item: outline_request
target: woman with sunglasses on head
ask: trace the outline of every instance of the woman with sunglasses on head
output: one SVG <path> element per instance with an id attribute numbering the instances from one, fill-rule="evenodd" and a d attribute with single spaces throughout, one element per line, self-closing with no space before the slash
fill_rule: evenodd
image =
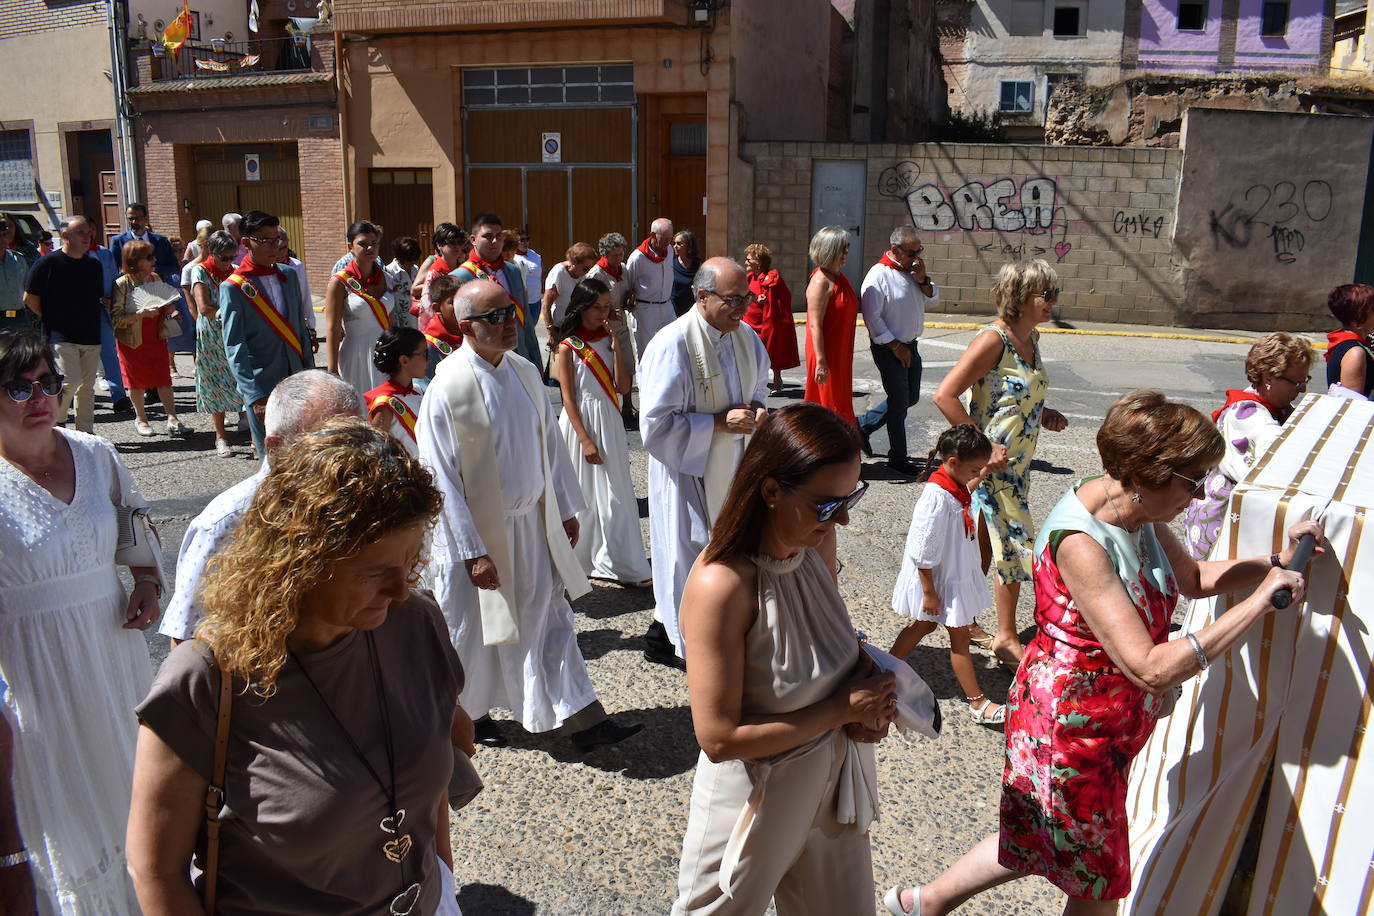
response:
<path id="1" fill-rule="evenodd" d="M 975 623 L 972 627 L 974 642 L 988 646 L 1004 665 L 1014 668 L 1024 654 L 1015 620 L 1021 584 L 1030 580 L 1033 529 L 1028 502 L 1029 470 L 1041 427 L 1055 432 L 1067 428 L 1067 419 L 1057 411 L 1044 407 L 1048 382 L 1038 346 L 1037 325 L 1051 319 L 1060 292 L 1056 273 L 1043 258 L 1009 263 L 1001 268 L 993 291 L 999 318 L 979 331 L 959 360 L 941 382 L 932 400 L 952 427 L 973 422 L 994 445 L 987 475 L 973 495 L 985 567 L 990 561 L 996 570 L 994 593 L 998 632 L 989 640 Z M 967 411 L 959 399 L 966 391 L 971 395 Z"/>
<path id="2" fill-rule="evenodd" d="M 890 889 L 883 902 L 894 916 L 943 916 L 980 892 L 1030 874 L 1042 875 L 1066 894 L 1065 916 L 1110 916 L 1131 888 L 1126 802 L 1128 769 L 1162 717 L 1172 710 L 1176 686 L 1205 670 L 1273 609 L 1272 597 L 1279 588 L 1292 588 L 1294 609 L 1303 597 L 1304 577 L 1285 569 L 1302 535 L 1323 538 L 1319 525 L 1307 520 L 1288 528 L 1288 547 L 1273 556 L 1198 563 L 1170 530 L 1170 523 L 1185 509 L 1225 450 L 1221 435 L 1202 413 L 1153 391 L 1137 389 L 1112 405 L 1096 438 L 1105 474 L 1079 481 L 1058 502 L 1041 527 L 1034 554 L 1037 634 L 1029 646 L 1007 700 L 1006 749 L 998 833 L 990 834 L 928 886 Z M 1255 589 L 1207 626 L 1169 641 L 1169 628 L 1178 597 L 1199 598 Z"/>
<path id="3" fill-rule="evenodd" d="M 21 831 L 29 850 L 0 849 L 0 856 L 25 855 L 34 867 L 43 913 L 139 914 L 124 862 L 124 831 L 128 816 L 137 729 L 129 714 L 151 684 L 152 670 L 142 632 L 158 617 L 161 582 L 156 568 L 135 568 L 133 592 L 126 597 L 114 562 L 117 540 L 116 505 L 139 507 L 147 505 L 109 441 L 55 426 L 62 382 L 51 347 L 35 332 L 0 331 L 0 608 L 0 674 L 11 688 L 5 702 L 17 728 L 15 782 Z"/>
<path id="4" fill-rule="evenodd" d="M 1257 459 L 1278 436 L 1285 421 L 1292 415 L 1294 402 L 1307 391 L 1312 363 L 1313 352 L 1308 341 L 1280 331 L 1262 338 L 1252 346 L 1246 358 L 1245 371 L 1249 386 L 1242 390 L 1227 390 L 1225 403 L 1211 414 L 1225 444 L 1225 452 L 1218 464 L 1208 472 L 1198 495 L 1185 512 L 1185 537 L 1191 556 L 1196 560 L 1205 559 L 1219 535 L 1229 497 L 1237 482 L 1245 477 Z"/>
<path id="5" fill-rule="evenodd" d="M 836 582 L 835 532 L 867 488 L 860 480 L 860 443 L 856 428 L 818 404 L 785 406 L 762 423 L 747 448 L 709 542 L 688 577 L 680 608 L 691 710 L 701 754 L 696 773 L 673 914 L 760 914 L 773 899 L 779 916 L 870 912 L 873 894 L 869 826 L 878 809 L 872 744 L 885 736 L 897 709 L 893 675 L 879 673 L 861 649 Z"/>

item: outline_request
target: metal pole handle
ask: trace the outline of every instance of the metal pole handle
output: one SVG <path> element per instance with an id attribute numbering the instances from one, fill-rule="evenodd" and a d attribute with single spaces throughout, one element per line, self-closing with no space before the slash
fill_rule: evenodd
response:
<path id="1" fill-rule="evenodd" d="M 1314 536 L 1308 534 L 1301 537 L 1290 562 L 1285 568 L 1291 571 L 1301 571 L 1306 567 L 1315 549 L 1316 543 Z M 1284 587 L 1275 591 L 1271 599 L 1272 606 L 1276 609 L 1285 609 L 1293 602 L 1292 590 L 1288 587 Z"/>

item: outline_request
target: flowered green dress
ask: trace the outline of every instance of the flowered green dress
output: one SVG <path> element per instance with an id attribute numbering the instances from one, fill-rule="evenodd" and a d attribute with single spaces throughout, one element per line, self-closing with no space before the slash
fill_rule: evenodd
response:
<path id="1" fill-rule="evenodd" d="M 1039 333 L 1032 332 L 1033 360 L 1029 365 L 1020 356 L 1004 331 L 993 324 L 980 330 L 992 329 L 1002 338 L 1003 350 L 998 364 L 971 387 L 969 415 L 991 442 L 1006 447 L 1008 464 L 1004 470 L 988 475 L 972 496 L 972 507 L 984 517 L 991 540 L 993 565 L 1002 584 L 1031 580 L 1031 545 L 1033 530 L 1028 502 L 1029 468 L 1037 443 L 1048 385 L 1038 347 Z"/>
<path id="2" fill-rule="evenodd" d="M 220 318 L 198 315 L 196 323 L 196 377 L 197 411 L 203 413 L 234 411 L 241 410 L 244 402 L 228 363 Z M 211 302 L 217 303 L 219 282 L 202 264 L 196 264 L 191 270 L 189 286 L 193 289 L 198 284 L 207 285 Z"/>
<path id="3" fill-rule="evenodd" d="M 1131 682 L 1114 663 L 1084 619 L 1057 566 L 1056 550 L 1064 537 L 1077 531 L 1088 535 L 1104 549 L 1153 642 L 1165 642 L 1179 593 L 1173 570 L 1150 524 L 1133 533 L 1094 518 L 1077 495 L 1084 486 L 1100 486 L 1101 477 L 1085 480 L 1065 494 L 1046 519 L 1035 547 L 1034 572 L 1037 634 L 1028 646 L 1007 700 L 1006 755 L 1000 811 L 999 863 L 1016 871 L 1043 875 L 1073 898 L 1120 899 L 1129 893 L 1131 875 L 1125 798 L 1130 764 L 1154 730 L 1162 703 Z"/>

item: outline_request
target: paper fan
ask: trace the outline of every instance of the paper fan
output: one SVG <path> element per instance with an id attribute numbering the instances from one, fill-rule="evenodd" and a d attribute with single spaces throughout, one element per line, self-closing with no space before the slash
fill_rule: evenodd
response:
<path id="1" fill-rule="evenodd" d="M 160 280 L 155 280 L 148 283 L 136 286 L 130 294 L 130 298 L 137 312 L 146 312 L 158 310 L 169 304 L 177 302 L 180 297 L 180 291 Z"/>

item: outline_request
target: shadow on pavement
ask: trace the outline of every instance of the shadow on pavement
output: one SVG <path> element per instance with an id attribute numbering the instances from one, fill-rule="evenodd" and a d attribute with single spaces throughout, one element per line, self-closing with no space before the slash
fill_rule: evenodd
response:
<path id="1" fill-rule="evenodd" d="M 1032 459 L 1029 470 L 1056 475 L 1071 475 L 1076 472 L 1072 469 L 1067 467 L 1056 465 L 1041 459 Z"/>
<path id="2" fill-rule="evenodd" d="M 618 725 L 643 725 L 643 731 L 618 744 L 598 749 L 584 755 L 577 752 L 568 737 L 557 731 L 538 734 L 529 733 L 512 720 L 494 720 L 501 736 L 507 740 L 510 749 L 542 751 L 559 763 L 580 763 L 607 772 L 620 773 L 631 779 L 662 779 L 686 772 L 696 764 L 699 750 L 695 740 L 690 711 L 688 707 L 656 707 L 615 712 L 611 717 Z M 475 908 L 472 912 L 489 912 Z M 460 904 L 466 902 L 460 894 Z"/>
<path id="3" fill-rule="evenodd" d="M 591 593 L 579 599 L 574 607 L 574 612 L 593 620 L 601 620 L 651 609 L 655 604 L 652 588 L 626 587 L 593 580 Z"/>
<path id="4" fill-rule="evenodd" d="M 460 908 L 469 913 L 500 914 L 507 916 L 533 916 L 536 912 L 536 904 L 498 885 L 474 883 L 463 886 L 457 897 Z"/>
<path id="5" fill-rule="evenodd" d="M 622 631 L 608 628 L 596 629 L 577 633 L 578 646 L 584 659 L 589 661 L 601 658 L 612 652 L 626 651 L 638 654 L 644 652 L 645 644 L 641 636 L 627 636 Z"/>
<path id="6" fill-rule="evenodd" d="M 898 484 L 915 484 L 921 482 L 916 478 L 899 473 L 889 468 L 884 460 L 879 460 L 866 462 L 861 466 L 861 479 L 867 481 L 883 481 Z"/>

